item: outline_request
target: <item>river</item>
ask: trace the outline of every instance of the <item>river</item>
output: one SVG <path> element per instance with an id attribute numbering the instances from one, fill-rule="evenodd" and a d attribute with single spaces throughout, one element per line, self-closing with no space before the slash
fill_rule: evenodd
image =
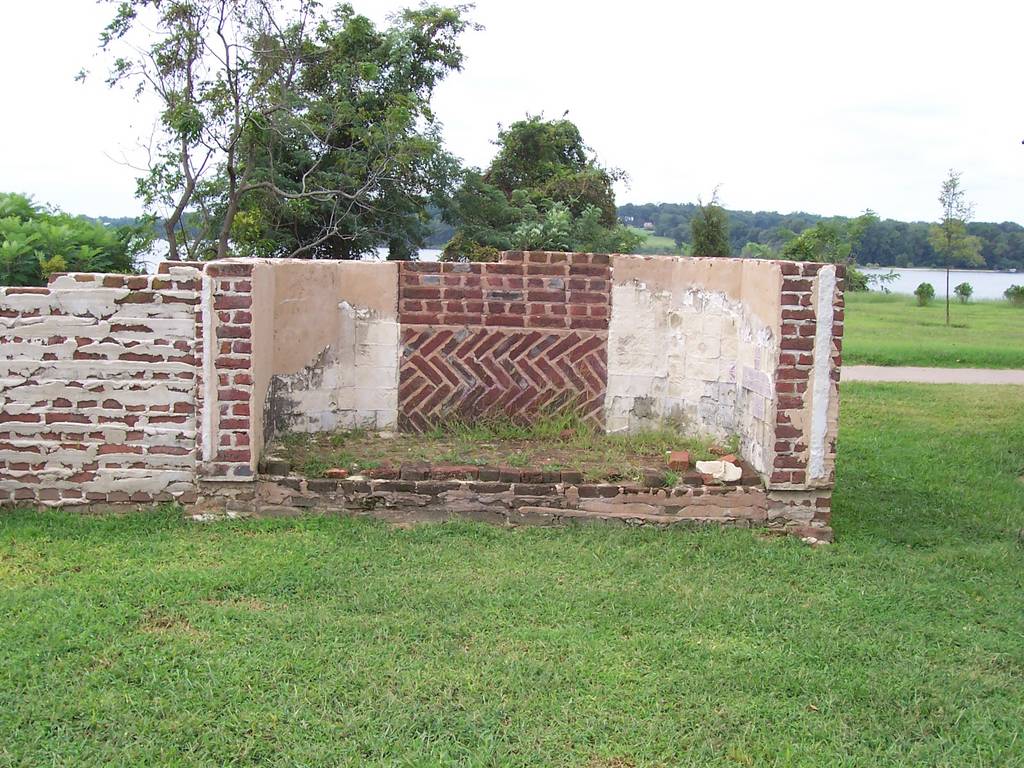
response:
<path id="1" fill-rule="evenodd" d="M 969 283 L 973 289 L 972 299 L 1002 299 L 1004 291 L 1012 284 L 1024 285 L 1024 272 L 1004 272 L 980 270 L 950 270 L 950 292 L 957 285 L 963 282 Z M 886 274 L 893 271 L 897 276 L 893 282 L 887 284 L 887 289 L 892 293 L 913 294 L 918 285 L 923 282 L 931 283 L 937 295 L 945 295 L 945 271 L 931 268 L 860 268 L 867 274 Z"/>

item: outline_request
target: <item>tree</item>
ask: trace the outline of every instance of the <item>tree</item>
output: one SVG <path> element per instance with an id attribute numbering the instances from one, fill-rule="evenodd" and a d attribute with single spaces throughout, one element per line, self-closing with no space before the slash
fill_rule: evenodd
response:
<path id="1" fill-rule="evenodd" d="M 698 212 L 691 222 L 692 248 L 692 255 L 699 257 L 726 257 L 730 256 L 729 226 L 728 215 L 718 202 L 718 189 L 716 188 L 709 203 L 705 205 L 698 197 Z"/>
<path id="2" fill-rule="evenodd" d="M 945 287 L 946 313 L 946 325 L 950 324 L 950 271 L 953 265 L 977 266 L 983 263 L 980 256 L 981 242 L 979 238 L 968 234 L 967 224 L 973 213 L 973 204 L 967 200 L 965 191 L 961 186 L 961 174 L 950 168 L 947 178 L 943 181 L 938 199 L 942 212 L 939 223 L 931 227 L 929 233 L 929 241 L 934 249 L 943 259 L 946 274 Z"/>
<path id="3" fill-rule="evenodd" d="M 153 225 L 150 219 L 119 227 L 113 227 L 39 206 L 26 196 L 0 193 L 0 285 L 17 286 L 35 286 L 45 284 L 50 274 L 63 271 L 129 273 L 136 271 L 136 262 L 140 255 L 150 247 L 153 239 Z"/>
<path id="4" fill-rule="evenodd" d="M 425 201 L 450 187 L 455 162 L 443 149 L 430 101 L 436 83 L 463 64 L 458 38 L 468 26 L 464 6 L 449 8 L 427 5 L 400 13 L 390 28 L 380 30 L 346 4 L 324 17 L 316 0 L 119 0 L 117 13 L 101 37 L 101 48 L 115 57 L 108 83 L 133 85 L 137 92 L 153 93 L 162 104 L 139 193 L 149 210 L 164 210 L 170 258 L 228 255 L 229 247 L 262 256 L 356 257 L 385 241 L 398 255 L 407 255 L 425 233 Z"/>
<path id="5" fill-rule="evenodd" d="M 498 251 L 510 248 L 576 251 L 627 252 L 638 248 L 641 238 L 617 221 L 613 184 L 626 176 L 620 171 L 601 166 L 585 144 L 576 125 L 566 119 L 548 121 L 539 116 L 530 116 L 498 131 L 498 152 L 486 171 L 466 170 L 462 183 L 442 212 L 445 220 L 455 227 L 455 234 L 445 247 L 445 260 L 495 259 Z"/>
<path id="6" fill-rule="evenodd" d="M 801 261 L 811 261 L 844 265 L 846 269 L 846 287 L 852 291 L 868 291 L 869 283 L 867 275 L 856 267 L 859 248 L 865 234 L 878 220 L 874 212 L 869 209 L 855 219 L 837 218 L 820 221 L 788 241 L 782 249 L 783 258 Z"/>
<path id="7" fill-rule="evenodd" d="M 973 293 L 973 288 L 970 283 L 963 282 L 954 287 L 954 293 L 959 299 L 961 303 L 967 303 Z"/>
<path id="8" fill-rule="evenodd" d="M 929 282 L 921 282 L 914 291 L 919 306 L 925 306 L 930 303 L 934 297 L 935 293 L 934 287 Z"/>

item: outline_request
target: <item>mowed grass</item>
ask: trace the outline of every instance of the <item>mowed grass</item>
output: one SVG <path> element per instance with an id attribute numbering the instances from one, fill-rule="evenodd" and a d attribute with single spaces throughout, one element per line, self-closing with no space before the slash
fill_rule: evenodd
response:
<path id="1" fill-rule="evenodd" d="M 627 227 L 632 231 L 645 239 L 638 252 L 644 254 L 674 254 L 678 252 L 675 242 L 672 238 L 663 236 L 658 236 L 650 232 L 639 227 Z"/>
<path id="2" fill-rule="evenodd" d="M 945 300 L 936 300 L 926 307 L 918 307 L 915 299 L 904 295 L 869 293 L 847 293 L 843 358 L 845 363 L 902 366 L 1007 368 L 1024 368 L 1024 308 L 1005 301 L 983 301 L 963 304 L 951 303 L 951 326 L 945 326 Z"/>
<path id="3" fill-rule="evenodd" d="M 169 510 L 120 518 L 85 519 L 63 514 L 12 513 L 0 519 L 0 765 L 521 766 L 1016 766 L 1024 764 L 1024 557 L 1018 534 L 1024 520 L 1024 388 L 845 384 L 833 546 L 816 549 L 742 530 L 656 531 L 601 527 L 513 531 L 463 523 L 400 529 L 365 521 L 334 519 L 193 524 Z"/>

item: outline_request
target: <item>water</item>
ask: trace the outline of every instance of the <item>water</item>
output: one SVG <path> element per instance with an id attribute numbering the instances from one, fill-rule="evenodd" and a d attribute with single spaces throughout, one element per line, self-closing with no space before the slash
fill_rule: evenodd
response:
<path id="1" fill-rule="evenodd" d="M 1011 284 L 1024 285 L 1024 272 L 1005 272 L 974 270 L 950 270 L 950 290 L 951 294 L 955 286 L 963 282 L 969 283 L 973 288 L 972 299 L 1004 299 L 1003 293 Z M 892 293 L 911 294 L 921 282 L 928 282 L 935 288 L 936 296 L 945 295 L 945 270 L 925 268 L 859 268 L 867 274 L 886 274 L 890 272 L 896 273 L 897 278 L 886 286 Z"/>

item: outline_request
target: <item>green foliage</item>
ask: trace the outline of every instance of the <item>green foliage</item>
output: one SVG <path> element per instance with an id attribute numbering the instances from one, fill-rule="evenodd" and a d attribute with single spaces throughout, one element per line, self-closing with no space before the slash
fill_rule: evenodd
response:
<path id="1" fill-rule="evenodd" d="M 951 220 L 940 224 L 932 225 L 929 230 L 928 239 L 934 251 L 942 261 L 942 265 L 951 268 L 976 268 L 984 266 L 984 261 L 981 255 L 982 243 L 981 238 L 968 234 L 967 222 Z"/>
<path id="2" fill-rule="evenodd" d="M 1004 291 L 1004 296 L 1008 299 L 1011 304 L 1019 306 L 1024 305 L 1024 285 L 1017 285 L 1012 285 Z"/>
<path id="3" fill-rule="evenodd" d="M 926 306 L 935 298 L 935 289 L 929 282 L 921 282 L 914 291 L 919 306 Z"/>
<path id="4" fill-rule="evenodd" d="M 797 236 L 788 241 L 782 249 L 782 257 L 788 259 L 849 265 L 857 262 L 857 249 L 864 234 L 871 225 L 877 221 L 875 214 L 869 210 L 856 219 L 835 219 L 820 221 Z"/>
<path id="5" fill-rule="evenodd" d="M 705 205 L 698 199 L 698 212 L 691 222 L 692 246 L 691 255 L 698 257 L 729 257 L 730 251 L 728 215 L 718 202 L 717 188 L 710 202 Z"/>
<path id="6" fill-rule="evenodd" d="M 785 214 L 762 211 L 727 210 L 731 251 L 747 257 L 776 258 L 790 240 L 822 221 L 849 226 L 853 221 L 845 217 L 826 217 L 800 212 Z M 857 264 L 902 267 L 945 267 L 945 261 L 928 240 L 931 225 L 925 222 L 906 222 L 887 219 L 873 221 L 863 233 L 855 253 Z M 1013 269 L 1024 270 L 1024 226 L 1013 222 L 990 223 L 968 222 L 967 233 L 980 239 L 982 260 L 987 268 L 1005 270 Z M 685 247 L 691 243 L 691 221 L 697 214 L 696 204 L 625 204 L 618 208 L 619 217 L 627 224 L 641 228 L 647 221 L 654 225 L 652 236 L 668 238 Z M 668 252 L 660 243 L 652 252 Z M 968 267 L 966 262 L 953 267 Z"/>
<path id="7" fill-rule="evenodd" d="M 470 169 L 464 174 L 462 183 L 444 210 L 444 219 L 457 230 L 445 248 L 445 260 L 478 260 L 477 254 L 512 248 L 564 251 L 629 252 L 638 248 L 642 238 L 617 222 L 614 201 L 613 183 L 625 176 L 619 171 L 601 167 L 583 142 L 577 127 L 569 120 L 544 121 L 542 117 L 529 117 L 499 131 L 497 143 L 500 149 L 485 173 Z"/>
<path id="8" fill-rule="evenodd" d="M 973 293 L 973 287 L 967 281 L 954 286 L 954 293 L 959 299 L 961 303 L 967 303 Z"/>
<path id="9" fill-rule="evenodd" d="M 380 29 L 345 3 L 324 14 L 316 0 L 282 4 L 253 0 L 183 0 L 171 3 L 124 0 L 104 34 L 101 45 L 113 56 L 110 84 L 128 83 L 156 95 L 161 107 L 148 173 L 139 180 L 138 194 L 148 209 L 163 212 L 172 260 L 183 250 L 191 257 L 236 255 L 355 258 L 385 243 L 392 258 L 410 258 L 429 233 L 427 203 L 449 194 L 458 164 L 442 147 L 440 128 L 429 105 L 436 84 L 463 65 L 458 40 L 467 27 L 466 6 L 425 5 L 396 14 L 389 27 Z"/>
<path id="10" fill-rule="evenodd" d="M 847 267 L 845 281 L 845 290 L 852 292 L 863 292 L 870 290 L 870 283 L 868 275 L 855 267 L 851 265 Z"/>
<path id="11" fill-rule="evenodd" d="M 28 196 L 0 192 L 0 285 L 19 286 L 43 285 L 51 273 L 63 271 L 129 273 L 136 271 L 136 260 L 152 243 L 152 225 L 150 220 L 143 220 L 132 225 L 114 228 L 80 217 L 75 217 L 34 204 Z"/>

